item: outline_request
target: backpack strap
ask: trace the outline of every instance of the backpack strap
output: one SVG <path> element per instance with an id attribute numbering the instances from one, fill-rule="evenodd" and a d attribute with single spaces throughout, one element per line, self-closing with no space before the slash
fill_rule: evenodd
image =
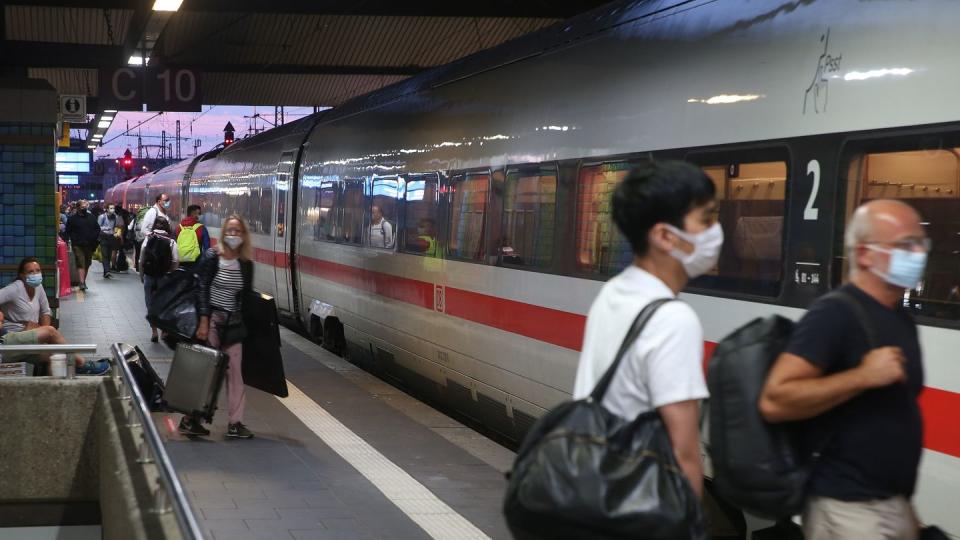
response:
<path id="1" fill-rule="evenodd" d="M 872 319 L 866 310 L 861 301 L 848 291 L 837 289 L 824 296 L 823 299 L 836 299 L 848 307 L 855 315 L 866 335 L 868 340 L 868 344 L 871 349 L 878 347 L 880 342 L 879 333 Z"/>
<path id="2" fill-rule="evenodd" d="M 676 300 L 676 298 L 661 298 L 650 302 L 636 317 L 628 331 L 619 349 L 613 362 L 608 368 L 591 393 L 590 398 L 597 402 L 601 402 L 605 394 L 611 383 L 616 371 L 627 351 L 631 348 L 654 313 L 664 304 Z"/>

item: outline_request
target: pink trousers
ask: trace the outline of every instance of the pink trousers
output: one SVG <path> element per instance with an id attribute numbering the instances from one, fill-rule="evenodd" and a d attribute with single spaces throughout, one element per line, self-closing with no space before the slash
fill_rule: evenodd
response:
<path id="1" fill-rule="evenodd" d="M 226 375 L 226 382 L 229 404 L 229 424 L 242 422 L 245 408 L 245 387 L 243 382 L 241 365 L 242 359 L 242 343 L 235 343 L 224 348 L 220 348 L 220 330 L 226 323 L 227 315 L 223 312 L 216 311 L 211 314 L 208 342 L 211 347 L 219 348 L 229 356 L 229 363 Z"/>

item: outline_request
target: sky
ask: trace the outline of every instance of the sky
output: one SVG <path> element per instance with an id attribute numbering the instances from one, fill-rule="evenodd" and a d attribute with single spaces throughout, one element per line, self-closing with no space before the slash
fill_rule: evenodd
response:
<path id="1" fill-rule="evenodd" d="M 229 121 L 236 128 L 235 137 L 238 141 L 250 132 L 254 125 L 259 130 L 271 128 L 274 121 L 274 107 L 233 106 L 204 106 L 200 113 L 164 113 L 158 116 L 156 112 L 119 112 L 104 137 L 104 144 L 94 151 L 94 160 L 107 157 L 116 158 L 122 155 L 128 147 L 137 158 L 137 133 L 143 136 L 143 145 L 158 145 L 144 148 L 144 157 L 157 157 L 162 131 L 166 131 L 168 145 L 172 144 L 175 158 L 176 147 L 175 136 L 177 119 L 181 124 L 181 158 L 194 156 L 194 145 L 196 140 L 200 141 L 199 152 L 210 150 L 223 141 L 223 129 Z M 312 107 L 285 107 L 285 121 L 289 122 L 312 113 Z M 255 114 L 260 114 L 262 118 L 250 119 Z M 125 135 L 129 125 L 130 133 Z M 144 122 L 138 129 L 134 127 Z"/>

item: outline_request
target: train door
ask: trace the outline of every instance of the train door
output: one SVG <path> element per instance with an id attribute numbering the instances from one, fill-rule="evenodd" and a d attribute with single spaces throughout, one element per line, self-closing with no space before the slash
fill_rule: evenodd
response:
<path id="1" fill-rule="evenodd" d="M 295 162 L 295 153 L 291 151 L 282 154 L 277 166 L 276 175 L 276 218 L 274 230 L 274 266 L 276 285 L 276 299 L 278 310 L 292 312 L 290 270 L 290 257 L 291 249 L 287 208 L 291 208 L 292 191 L 290 183 Z"/>

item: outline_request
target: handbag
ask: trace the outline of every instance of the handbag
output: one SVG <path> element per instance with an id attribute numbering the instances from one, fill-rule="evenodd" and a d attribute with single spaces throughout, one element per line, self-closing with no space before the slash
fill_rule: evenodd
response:
<path id="1" fill-rule="evenodd" d="M 613 362 L 587 398 L 563 403 L 547 413 L 531 428 L 517 454 L 504 503 L 504 513 L 509 527 L 515 538 L 574 539 L 703 539 L 707 538 L 704 515 L 697 498 L 676 461 L 666 428 L 656 410 L 641 414 L 633 420 L 623 419 L 605 409 L 601 404 L 621 361 L 655 311 L 670 299 L 660 299 L 646 306 L 633 322 Z"/>
<path id="2" fill-rule="evenodd" d="M 243 341 L 248 334 L 246 326 L 240 312 L 228 312 L 226 321 L 220 333 L 220 347 L 223 348 Z"/>

